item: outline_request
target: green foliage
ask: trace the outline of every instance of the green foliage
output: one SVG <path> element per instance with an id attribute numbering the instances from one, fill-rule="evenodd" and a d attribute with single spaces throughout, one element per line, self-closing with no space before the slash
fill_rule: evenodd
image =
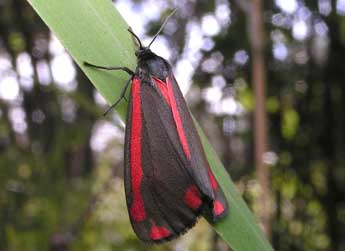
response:
<path id="1" fill-rule="evenodd" d="M 291 139 L 293 137 L 294 137 L 297 132 L 299 124 L 299 116 L 297 112 L 295 110 L 291 109 L 287 109 L 283 111 L 282 131 L 282 135 L 287 139 Z"/>
<path id="2" fill-rule="evenodd" d="M 271 113 L 275 113 L 278 112 L 280 106 L 279 101 L 276 97 L 268 97 L 266 102 L 266 106 L 267 112 Z"/>

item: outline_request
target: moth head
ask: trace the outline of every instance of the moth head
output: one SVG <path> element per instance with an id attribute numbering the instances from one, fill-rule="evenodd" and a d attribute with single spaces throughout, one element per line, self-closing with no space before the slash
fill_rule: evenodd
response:
<path id="1" fill-rule="evenodd" d="M 141 58 L 145 58 L 151 55 L 152 53 L 152 52 L 148 47 L 144 47 L 140 48 L 139 46 L 139 48 L 135 53 L 136 57 Z"/>

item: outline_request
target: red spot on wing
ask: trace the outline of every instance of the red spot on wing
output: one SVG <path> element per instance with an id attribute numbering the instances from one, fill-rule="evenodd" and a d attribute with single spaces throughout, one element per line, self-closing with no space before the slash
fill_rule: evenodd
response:
<path id="1" fill-rule="evenodd" d="M 146 218 L 146 214 L 143 200 L 141 194 L 140 188 L 143 175 L 142 165 L 141 160 L 141 142 L 142 120 L 141 107 L 140 86 L 141 84 L 140 79 L 134 77 L 132 87 L 132 113 L 131 124 L 130 147 L 130 167 L 133 198 L 132 204 L 130 208 L 130 213 L 132 220 L 137 221 L 141 221 Z"/>
<path id="2" fill-rule="evenodd" d="M 213 190 L 217 190 L 218 185 L 216 180 L 213 174 L 211 169 L 210 168 L 209 166 L 208 168 L 208 174 L 210 179 L 211 185 Z"/>
<path id="3" fill-rule="evenodd" d="M 198 189 L 195 185 L 188 187 L 187 189 L 184 196 L 184 201 L 188 207 L 189 207 L 195 210 L 199 208 L 201 206 L 202 202 L 201 198 L 200 197 L 200 193 Z"/>
<path id="4" fill-rule="evenodd" d="M 173 89 L 172 88 L 171 82 L 169 77 L 167 77 L 166 80 L 167 90 L 170 102 L 174 120 L 176 125 L 180 141 L 184 151 L 188 159 L 191 157 L 187 139 L 185 134 L 181 118 L 178 108 Z"/>
<path id="5" fill-rule="evenodd" d="M 170 235 L 170 231 L 166 228 L 163 226 L 156 226 L 154 225 L 151 227 L 150 236 L 151 239 L 156 241 L 167 237 Z"/>
<path id="6" fill-rule="evenodd" d="M 213 214 L 217 216 L 223 213 L 225 209 L 223 205 L 220 201 L 216 200 L 215 202 L 214 200 L 213 207 Z"/>

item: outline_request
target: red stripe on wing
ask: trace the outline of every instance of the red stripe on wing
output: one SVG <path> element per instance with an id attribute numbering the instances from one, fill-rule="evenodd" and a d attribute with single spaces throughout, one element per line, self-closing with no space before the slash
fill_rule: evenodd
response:
<path id="1" fill-rule="evenodd" d="M 189 160 L 191 156 L 190 151 L 188 144 L 188 143 L 184 130 L 180 114 L 178 108 L 173 89 L 172 88 L 171 82 L 169 77 L 166 78 L 167 92 L 169 97 L 171 109 L 173 114 L 173 116 L 177 129 L 181 144 L 186 155 Z"/>
<path id="2" fill-rule="evenodd" d="M 208 174 L 210 179 L 211 185 L 214 191 L 216 191 L 218 187 L 217 181 L 216 180 L 211 169 L 210 168 L 209 166 L 208 168 Z"/>
<path id="3" fill-rule="evenodd" d="M 188 145 L 188 144 L 184 131 L 180 114 L 178 110 L 177 104 L 171 84 L 169 77 L 166 78 L 166 83 L 165 83 L 161 80 L 155 77 L 152 77 L 152 78 L 156 84 L 156 85 L 159 89 L 162 95 L 172 110 L 173 116 L 177 129 L 181 144 L 186 155 L 189 160 L 190 158 L 190 151 Z"/>
<path id="4" fill-rule="evenodd" d="M 132 112 L 131 125 L 130 152 L 130 166 L 133 200 L 131 205 L 130 212 L 131 216 L 134 221 L 142 221 L 146 218 L 146 214 L 143 200 L 141 194 L 140 188 L 143 175 L 142 165 L 141 160 L 141 142 L 142 120 L 141 107 L 140 86 L 141 84 L 140 79 L 134 77 L 132 85 Z"/>
<path id="5" fill-rule="evenodd" d="M 170 99 L 168 94 L 167 85 L 161 80 L 155 77 L 152 77 L 156 84 L 156 85 L 160 90 L 162 95 L 168 104 L 170 108 L 171 106 L 171 104 Z"/>
<path id="6" fill-rule="evenodd" d="M 220 216 L 223 214 L 226 209 L 226 203 L 224 206 L 221 200 L 223 195 L 220 195 L 221 191 L 221 190 L 218 189 L 218 184 L 210 167 L 208 167 L 208 173 L 210 180 L 212 188 L 214 191 L 216 195 L 216 199 L 213 203 L 213 214 L 215 217 Z"/>

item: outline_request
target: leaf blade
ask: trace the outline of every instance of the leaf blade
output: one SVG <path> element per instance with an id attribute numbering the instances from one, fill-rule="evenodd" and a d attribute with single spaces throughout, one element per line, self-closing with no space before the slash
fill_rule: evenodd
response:
<path id="1" fill-rule="evenodd" d="M 87 61 L 96 64 L 111 66 L 126 66 L 134 70 L 136 65 L 136 59 L 134 55 L 135 50 L 132 38 L 127 30 L 128 26 L 114 6 L 111 1 L 97 0 L 75 0 L 71 1 L 65 0 L 54 1 L 38 0 L 28 0 L 31 5 L 44 21 L 56 35 L 67 50 L 78 64 L 83 70 L 104 98 L 111 104 L 115 102 L 128 77 L 127 73 L 119 72 L 106 72 L 97 70 L 84 66 L 82 62 Z M 126 104 L 120 103 L 119 110 L 123 118 L 126 110 Z"/>

